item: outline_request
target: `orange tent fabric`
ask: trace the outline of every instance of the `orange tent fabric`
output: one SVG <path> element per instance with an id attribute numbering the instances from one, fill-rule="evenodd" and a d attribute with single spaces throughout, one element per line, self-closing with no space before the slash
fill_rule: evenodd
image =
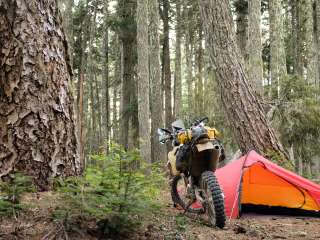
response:
<path id="1" fill-rule="evenodd" d="M 254 151 L 251 151 L 250 153 L 216 171 L 216 175 L 225 195 L 225 200 L 226 214 L 231 218 L 235 218 L 239 217 L 239 208 L 240 204 L 248 204 L 281 207 L 315 211 L 320 211 L 320 185 L 314 183 L 269 161 Z"/>

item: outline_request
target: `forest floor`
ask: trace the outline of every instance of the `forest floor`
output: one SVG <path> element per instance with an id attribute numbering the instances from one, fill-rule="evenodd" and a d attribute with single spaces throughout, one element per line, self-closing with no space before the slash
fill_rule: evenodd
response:
<path id="1" fill-rule="evenodd" d="M 173 208 L 168 193 L 164 193 L 161 197 L 164 206 L 160 212 L 148 215 L 138 231 L 129 236 L 121 238 L 117 237 L 112 239 L 147 240 L 154 240 L 158 239 L 171 240 L 191 240 L 236 239 L 238 240 L 249 239 L 320 239 L 320 218 L 301 217 L 270 215 L 244 214 L 240 219 L 228 221 L 226 226 L 223 230 L 209 227 L 202 216 L 194 215 L 184 215 L 179 211 Z M 34 197 L 26 199 L 26 202 L 31 202 L 36 206 L 27 211 L 16 218 L 3 218 L 0 222 L 0 239 L 7 240 L 19 239 L 52 240 L 76 239 L 79 240 L 93 240 L 102 239 L 93 235 L 91 229 L 95 226 L 95 221 L 82 223 L 80 221 L 72 225 L 68 226 L 52 218 L 52 212 L 56 203 L 55 198 L 51 193 L 38 194 Z"/>

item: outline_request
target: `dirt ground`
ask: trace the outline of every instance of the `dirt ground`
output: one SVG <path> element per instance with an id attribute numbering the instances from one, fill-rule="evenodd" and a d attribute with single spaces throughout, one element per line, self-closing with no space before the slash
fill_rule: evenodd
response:
<path id="1" fill-rule="evenodd" d="M 165 193 L 160 197 L 164 205 L 162 210 L 154 214 L 148 216 L 140 228 L 136 232 L 131 235 L 124 238 L 117 237 L 112 239 L 145 240 L 214 240 L 230 240 L 235 239 L 239 240 L 250 239 L 299 239 L 320 239 L 320 218 L 290 216 L 245 214 L 240 219 L 234 220 L 228 220 L 225 229 L 212 228 L 207 225 L 207 221 L 203 216 L 195 215 L 185 215 L 172 207 L 169 194 Z M 95 223 L 86 222 L 85 224 L 80 222 L 75 226 L 68 228 L 50 217 L 52 211 L 54 207 L 55 201 L 48 201 L 48 195 L 51 200 L 55 198 L 49 193 L 45 193 L 46 197 L 38 196 L 38 200 L 32 199 L 27 200 L 35 203 L 39 206 L 30 210 L 15 219 L 10 219 L 2 218 L 0 222 L 0 240 L 66 240 L 98 240 L 99 238 L 90 234 L 90 226 L 93 227 Z"/>
<path id="2" fill-rule="evenodd" d="M 249 213 L 245 214 L 239 219 L 228 219 L 224 229 L 215 228 L 209 227 L 204 215 L 185 215 L 180 211 L 173 208 L 168 193 L 164 193 L 161 197 L 166 206 L 162 212 L 152 217 L 144 227 L 144 235 L 139 235 L 134 239 L 149 240 L 157 239 L 170 240 L 236 240 L 253 239 L 251 240 L 274 239 L 284 239 L 311 240 L 320 239 L 320 212 L 318 217 L 291 216 L 279 215 L 265 215 Z"/>
<path id="3" fill-rule="evenodd" d="M 212 228 L 206 224 L 206 220 L 204 218 L 197 216 L 184 216 L 178 211 L 168 207 L 165 214 L 157 221 L 150 223 L 145 230 L 145 236 L 141 236 L 137 239 L 165 239 L 188 240 L 234 240 L 251 239 L 255 240 L 266 239 L 303 239 L 307 240 L 320 239 L 320 218 L 284 216 L 278 216 L 250 214 L 245 214 L 238 220 L 228 220 L 225 229 Z"/>

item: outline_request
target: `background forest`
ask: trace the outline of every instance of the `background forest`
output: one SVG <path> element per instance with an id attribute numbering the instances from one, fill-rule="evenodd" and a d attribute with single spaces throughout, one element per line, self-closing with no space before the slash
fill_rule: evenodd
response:
<path id="1" fill-rule="evenodd" d="M 73 67 L 72 87 L 76 101 L 76 109 L 81 138 L 82 157 L 90 161 L 90 154 L 106 151 L 110 142 L 117 142 L 130 149 L 141 146 L 142 155 L 152 162 L 165 161 L 165 147 L 159 145 L 155 131 L 159 127 L 169 127 L 173 119 L 182 118 L 188 123 L 201 116 L 209 116 L 211 124 L 222 132 L 229 160 L 239 148 L 235 139 L 222 103 L 224 96 L 219 93 L 215 71 L 209 59 L 208 50 L 203 31 L 203 21 L 196 1 L 162 0 L 154 0 L 140 8 L 136 1 L 60 0 L 60 6 L 69 43 Z M 319 108 L 320 64 L 319 46 L 320 42 L 320 6 L 314 1 L 250 1 L 239 0 L 231 2 L 237 41 L 247 72 L 255 91 L 259 96 L 266 114 L 296 166 L 296 171 L 310 177 L 319 175 L 319 150 L 320 112 Z M 144 72 L 145 76 L 139 80 L 138 71 Z M 138 54 L 143 54 L 144 58 L 139 62 Z M 147 127 L 151 119 L 151 134 Z M 149 71 L 142 68 L 149 65 Z"/>

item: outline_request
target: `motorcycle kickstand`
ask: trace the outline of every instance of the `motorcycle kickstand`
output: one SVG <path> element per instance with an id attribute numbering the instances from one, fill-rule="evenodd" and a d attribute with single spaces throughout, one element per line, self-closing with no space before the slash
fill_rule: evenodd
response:
<path id="1" fill-rule="evenodd" d="M 188 211 L 190 206 L 194 203 L 194 201 L 190 201 L 184 211 L 183 215 L 185 215 L 187 211 Z"/>

